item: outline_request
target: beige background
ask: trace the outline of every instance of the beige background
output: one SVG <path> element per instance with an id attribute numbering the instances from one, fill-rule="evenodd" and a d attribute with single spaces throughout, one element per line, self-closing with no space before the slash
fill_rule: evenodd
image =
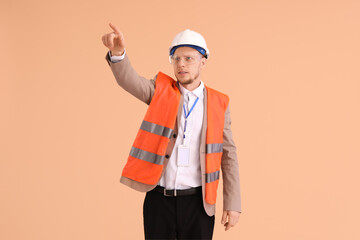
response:
<path id="1" fill-rule="evenodd" d="M 233 122 L 232 127 L 238 149 L 243 213 L 237 226 L 226 233 L 220 223 L 222 207 L 222 193 L 218 200 L 214 239 L 274 240 L 327 239 L 360 240 L 359 222 L 360 208 L 359 180 L 360 140 L 360 45 L 360 2 L 339 0 L 276 1 L 262 0 L 230 1 L 167 1 L 163 0 L 141 1 L 9 1 L 0 2 L 1 29 L 0 114 L 0 239 L 8 240 L 119 239 L 143 239 L 142 208 L 144 194 L 130 189 L 119 183 L 120 174 L 147 107 L 118 86 L 104 58 L 107 50 L 102 44 L 101 36 L 111 30 L 107 23 L 112 22 L 124 32 L 127 44 L 127 51 L 135 69 L 143 76 L 151 78 L 160 70 L 173 76 L 172 69 L 168 61 L 168 47 L 175 34 L 187 28 L 198 31 L 206 38 L 211 55 L 202 78 L 207 85 L 229 94 Z"/>

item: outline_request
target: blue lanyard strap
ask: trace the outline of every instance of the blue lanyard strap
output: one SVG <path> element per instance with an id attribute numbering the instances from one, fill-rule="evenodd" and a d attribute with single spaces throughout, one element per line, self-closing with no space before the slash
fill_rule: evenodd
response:
<path id="1" fill-rule="evenodd" d="M 186 113 L 185 104 L 184 102 L 183 106 L 185 117 L 184 133 L 183 139 L 184 137 L 185 139 L 185 135 L 187 123 L 187 119 L 190 114 L 194 108 L 199 99 L 199 97 L 197 97 L 197 98 L 189 111 L 187 115 Z"/>
<path id="2" fill-rule="evenodd" d="M 185 115 L 185 119 L 187 119 L 187 118 L 190 114 L 194 108 L 196 104 L 198 101 L 199 97 L 198 96 L 191 108 L 189 112 L 188 111 L 188 115 L 187 113 L 186 115 L 185 104 L 183 104 L 183 107 Z"/>

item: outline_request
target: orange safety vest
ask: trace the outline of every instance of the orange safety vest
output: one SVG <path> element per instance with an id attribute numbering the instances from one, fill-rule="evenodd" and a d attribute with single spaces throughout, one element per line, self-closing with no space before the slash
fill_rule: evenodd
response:
<path id="1" fill-rule="evenodd" d="M 161 176 L 166 149 L 174 128 L 180 101 L 181 94 L 176 81 L 164 73 L 159 72 L 156 79 L 156 85 L 154 94 L 133 144 L 126 164 L 121 175 L 141 183 L 152 185 L 157 184 Z M 206 143 L 206 167 L 205 190 L 205 198 L 207 203 L 211 204 L 215 204 L 216 200 L 220 171 L 223 148 L 223 133 L 225 114 L 230 98 L 226 95 L 208 87 L 205 85 L 207 93 L 207 120 Z"/>

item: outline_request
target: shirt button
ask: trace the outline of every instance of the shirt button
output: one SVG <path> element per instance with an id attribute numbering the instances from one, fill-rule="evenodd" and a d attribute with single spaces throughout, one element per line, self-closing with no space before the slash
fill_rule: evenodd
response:
<path id="1" fill-rule="evenodd" d="M 165 158 L 169 158 L 169 155 L 167 154 L 166 153 Z"/>
<path id="2" fill-rule="evenodd" d="M 173 138 L 176 138 L 177 136 L 177 134 L 175 132 L 173 135 Z"/>

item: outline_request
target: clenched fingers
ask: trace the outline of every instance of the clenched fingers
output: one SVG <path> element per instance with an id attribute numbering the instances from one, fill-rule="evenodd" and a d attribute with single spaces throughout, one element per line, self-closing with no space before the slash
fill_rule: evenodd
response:
<path id="1" fill-rule="evenodd" d="M 240 213 L 235 211 L 226 211 L 226 209 L 223 213 L 222 219 L 221 223 L 224 224 L 225 230 L 226 231 L 230 229 L 232 227 L 236 225 L 239 220 Z"/>
<path id="2" fill-rule="evenodd" d="M 103 43 L 106 47 L 111 48 L 113 47 L 113 40 L 115 37 L 115 33 L 107 33 L 109 34 L 104 34 L 102 38 Z"/>

